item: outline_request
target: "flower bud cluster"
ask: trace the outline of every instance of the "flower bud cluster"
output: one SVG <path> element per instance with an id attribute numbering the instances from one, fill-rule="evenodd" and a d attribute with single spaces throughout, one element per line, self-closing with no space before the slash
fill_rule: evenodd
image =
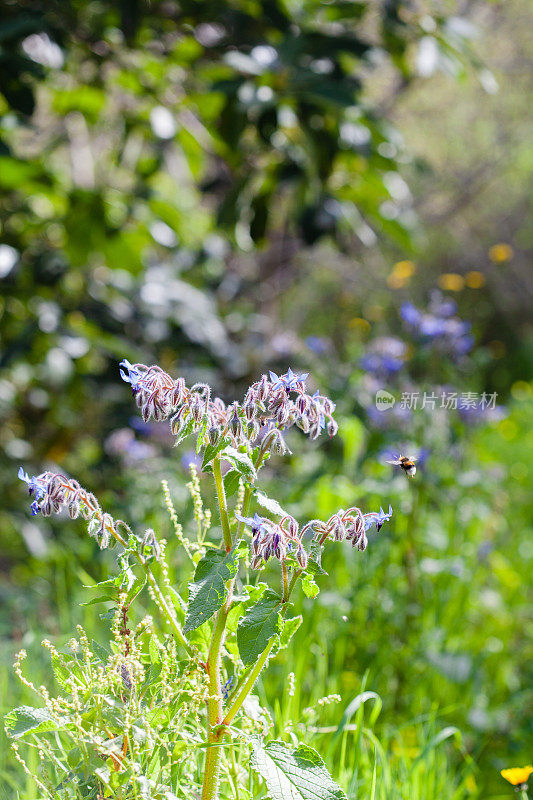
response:
<path id="1" fill-rule="evenodd" d="M 385 522 L 389 520 L 393 512 L 392 508 L 389 504 L 389 511 L 385 513 L 381 507 L 379 512 L 369 512 L 365 514 L 357 507 L 352 507 L 347 510 L 341 509 L 330 517 L 326 523 L 314 519 L 304 527 L 303 534 L 308 530 L 313 530 L 315 534 L 315 540 L 321 544 L 328 538 L 338 541 L 347 540 L 360 551 L 364 551 L 368 544 L 367 533 L 374 523 L 378 532 Z"/>
<path id="2" fill-rule="evenodd" d="M 341 509 L 324 522 L 320 520 L 311 520 L 300 530 L 298 522 L 291 515 L 285 515 L 278 524 L 255 513 L 253 518 L 236 515 L 237 519 L 247 525 L 252 533 L 252 554 L 251 567 L 257 569 L 273 557 L 282 561 L 290 555 L 294 557 L 302 569 L 306 569 L 308 562 L 308 555 L 302 543 L 306 532 L 314 533 L 314 540 L 321 545 L 329 538 L 338 541 L 347 540 L 360 551 L 364 551 L 368 544 L 367 533 L 374 524 L 378 533 L 385 522 L 390 521 L 393 511 L 389 504 L 389 511 L 369 512 L 365 514 L 357 507 L 352 507 L 347 510 Z"/>
<path id="3" fill-rule="evenodd" d="M 205 442 L 215 447 L 223 437 L 229 437 L 234 445 L 255 441 L 261 430 L 266 430 L 267 444 L 271 450 L 283 454 L 288 451 L 280 431 L 296 425 L 312 439 L 316 439 L 324 428 L 332 438 L 336 433 L 339 427 L 332 416 L 335 406 L 331 400 L 317 391 L 311 396 L 305 392 L 305 381 L 308 373 L 297 375 L 289 368 L 286 374 L 279 376 L 271 372 L 268 377 L 264 375 L 248 389 L 243 404 L 235 402 L 228 406 L 218 397 L 212 398 L 211 388 L 206 384 L 198 383 L 188 389 L 182 377 L 174 380 L 158 366 L 148 366 L 141 364 L 131 364 L 126 359 L 120 363 L 120 375 L 130 385 L 145 422 L 153 417 L 157 421 L 169 419 L 172 434 L 178 436 L 205 431 Z"/>
<path id="4" fill-rule="evenodd" d="M 114 534 L 119 535 L 119 527 L 128 527 L 120 520 L 116 521 L 108 514 L 103 512 L 95 496 L 87 491 L 75 480 L 60 474 L 47 471 L 31 478 L 21 466 L 17 476 L 28 485 L 29 495 L 35 497 L 30 506 L 32 516 L 42 513 L 44 517 L 59 512 L 63 509 L 67 509 L 69 515 L 73 520 L 80 515 L 89 521 L 89 534 L 95 537 L 103 550 L 108 546 Z"/>
<path id="5" fill-rule="evenodd" d="M 286 374 L 279 376 L 270 371 L 268 379 L 265 374 L 248 389 L 242 406 L 249 422 L 256 420 L 262 425 L 267 425 L 277 430 L 290 428 L 294 424 L 312 439 L 317 439 L 324 428 L 331 438 L 337 433 L 338 427 L 332 415 L 336 405 L 331 400 L 317 391 L 311 396 L 305 392 L 305 383 L 308 373 L 297 375 L 289 368 Z"/>
<path id="6" fill-rule="evenodd" d="M 278 524 L 255 513 L 253 518 L 242 517 L 236 514 L 237 519 L 246 524 L 252 530 L 252 551 L 251 568 L 256 569 L 273 557 L 282 562 L 290 554 L 295 558 L 302 569 L 306 568 L 308 561 L 308 556 L 302 544 L 297 521 L 287 514 Z"/>

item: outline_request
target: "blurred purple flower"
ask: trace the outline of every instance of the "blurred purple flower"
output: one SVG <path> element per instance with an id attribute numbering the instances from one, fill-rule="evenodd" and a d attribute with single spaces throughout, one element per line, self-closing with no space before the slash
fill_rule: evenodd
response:
<path id="1" fill-rule="evenodd" d="M 383 336 L 375 339 L 370 345 L 367 352 L 360 360 L 360 366 L 368 373 L 379 377 L 385 380 L 401 370 L 404 364 L 404 360 L 407 350 L 406 344 L 400 339 L 390 336 Z"/>
<path id="2" fill-rule="evenodd" d="M 458 310 L 455 301 L 444 298 L 440 292 L 434 292 L 427 310 L 423 312 L 418 309 L 411 303 L 403 303 L 401 310 L 401 316 L 409 329 L 423 340 L 434 342 L 436 346 L 455 357 L 460 357 L 468 354 L 474 345 L 474 339 L 470 332 L 472 324 L 453 315 Z"/>
<path id="3" fill-rule="evenodd" d="M 410 302 L 402 303 L 401 310 L 401 317 L 408 325 L 415 326 L 419 324 L 421 316 L 421 312 Z"/>
<path id="4" fill-rule="evenodd" d="M 326 338 L 312 335 L 306 338 L 305 341 L 306 346 L 313 352 L 318 355 L 322 355 L 328 352 L 330 348 L 330 340 Z"/>
<path id="5" fill-rule="evenodd" d="M 200 471 L 203 460 L 202 457 L 193 450 L 188 451 L 184 452 L 181 458 L 181 464 L 184 469 L 188 470 L 192 464 Z"/>

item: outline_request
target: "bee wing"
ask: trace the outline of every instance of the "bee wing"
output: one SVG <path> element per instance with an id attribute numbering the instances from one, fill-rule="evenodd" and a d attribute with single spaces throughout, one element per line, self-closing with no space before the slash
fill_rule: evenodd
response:
<path id="1" fill-rule="evenodd" d="M 411 462 L 415 462 L 417 461 L 419 457 L 418 456 L 416 457 L 409 457 L 409 459 Z"/>
<path id="2" fill-rule="evenodd" d="M 386 460 L 386 463 L 393 465 L 400 465 L 401 463 L 400 459 L 395 459 L 393 460 Z"/>

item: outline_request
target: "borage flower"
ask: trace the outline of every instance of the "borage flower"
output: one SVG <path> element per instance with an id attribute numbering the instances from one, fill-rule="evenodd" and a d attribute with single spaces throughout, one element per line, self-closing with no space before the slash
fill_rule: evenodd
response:
<path id="1" fill-rule="evenodd" d="M 304 391 L 304 382 L 310 373 L 302 373 L 298 375 L 289 367 L 287 371 L 284 375 L 280 376 L 270 370 L 269 374 L 272 385 L 272 389 L 276 390 L 283 387 L 287 392 L 292 391 Z"/>
<path id="2" fill-rule="evenodd" d="M 130 384 L 145 423 L 151 418 L 157 421 L 169 420 L 172 434 L 179 437 L 200 432 L 205 441 L 199 443 L 215 445 L 224 437 L 234 446 L 253 445 L 262 427 L 266 427 L 272 432 L 267 443 L 271 449 L 282 453 L 289 452 L 280 433 L 296 424 L 312 439 L 316 439 L 324 428 L 332 438 L 339 428 L 332 415 L 336 405 L 331 400 L 317 391 L 311 396 L 305 393 L 305 383 L 308 373 L 296 374 L 290 367 L 283 376 L 270 372 L 270 378 L 264 375 L 248 389 L 242 404 L 235 402 L 227 407 L 220 398 L 214 397 L 208 384 L 196 384 L 189 389 L 182 378 L 174 380 L 157 365 L 132 364 L 125 359 L 120 364 L 121 379 Z"/>
<path id="3" fill-rule="evenodd" d="M 238 514 L 235 514 L 236 519 L 248 526 L 251 530 L 254 537 L 263 530 L 266 530 L 266 524 L 270 522 L 269 520 L 265 519 L 256 513 L 255 513 L 253 518 L 249 517 L 244 517 Z"/>
<path id="4" fill-rule="evenodd" d="M 308 557 L 298 534 L 299 528 L 297 521 L 288 515 L 277 524 L 272 521 L 255 514 L 253 518 L 247 518 L 236 515 L 237 519 L 243 521 L 251 528 L 253 536 L 252 547 L 252 557 L 251 564 L 252 568 L 257 569 L 273 557 L 280 561 L 284 561 L 289 553 L 296 559 L 303 570 L 308 564 Z"/>
<path id="5" fill-rule="evenodd" d="M 26 473 L 21 465 L 18 472 L 18 478 L 23 481 L 28 485 L 28 490 L 31 497 L 34 493 L 37 502 L 44 494 L 44 489 L 38 478 L 34 476 L 30 477 L 27 472 Z M 34 503 L 32 503 L 33 508 Z"/>
<path id="6" fill-rule="evenodd" d="M 49 516 L 53 513 L 59 513 L 62 509 L 66 509 L 73 520 L 81 514 L 89 523 L 88 528 L 90 536 L 94 536 L 97 540 L 101 549 L 107 548 L 113 538 L 121 539 L 120 530 L 121 528 L 129 534 L 131 529 L 121 520 L 115 520 L 108 514 L 103 512 L 95 496 L 87 491 L 75 480 L 58 473 L 46 472 L 30 478 L 21 466 L 18 475 L 28 486 L 30 495 L 35 494 L 35 499 L 31 504 L 31 516 L 41 513 L 45 516 Z"/>
<path id="7" fill-rule="evenodd" d="M 328 521 L 324 523 L 318 520 L 313 520 L 304 526 L 302 537 L 306 530 L 313 530 L 316 540 L 321 544 L 330 536 L 336 541 L 341 541 L 345 539 L 360 551 L 364 551 L 368 545 L 367 532 L 375 523 L 378 533 L 385 522 L 389 520 L 393 512 L 391 505 L 387 514 L 381 507 L 379 512 L 370 512 L 365 514 L 357 507 L 352 507 L 347 510 L 341 509 L 330 517 Z"/>
<path id="8" fill-rule="evenodd" d="M 371 512 L 364 514 L 365 522 L 365 527 L 368 532 L 374 523 L 375 524 L 377 533 L 379 532 L 384 523 L 389 521 L 393 513 L 392 507 L 390 504 L 388 513 L 384 512 L 380 506 L 380 512 Z"/>

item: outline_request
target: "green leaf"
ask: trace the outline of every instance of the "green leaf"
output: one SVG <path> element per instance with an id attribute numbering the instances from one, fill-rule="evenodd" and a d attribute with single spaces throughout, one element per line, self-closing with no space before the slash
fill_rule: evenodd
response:
<path id="1" fill-rule="evenodd" d="M 103 595 L 94 598 L 86 602 L 80 603 L 81 606 L 88 606 L 99 603 L 104 602 L 116 602 L 116 595 L 114 596 L 107 595 Z"/>
<path id="2" fill-rule="evenodd" d="M 327 575 L 328 573 L 310 556 L 306 570 L 309 574 L 313 576 L 322 575 Z"/>
<path id="3" fill-rule="evenodd" d="M 254 742 L 250 765 L 265 780 L 271 800 L 346 800 L 346 794 L 331 778 L 322 759 L 314 749 L 302 743 L 294 750 L 281 741 L 273 741 L 264 746 Z"/>
<path id="4" fill-rule="evenodd" d="M 275 499 L 270 498 L 262 493 L 260 492 L 255 492 L 255 498 L 257 502 L 260 506 L 264 508 L 272 514 L 276 516 L 282 517 L 286 516 L 286 513 Z"/>
<path id="5" fill-rule="evenodd" d="M 226 583 L 234 577 L 237 571 L 239 543 L 228 553 L 224 553 L 218 550 L 210 550 L 199 562 L 196 569 L 193 583 L 189 587 L 189 601 L 187 615 L 185 620 L 184 631 L 190 631 L 195 630 L 215 613 L 223 604 L 227 597 L 228 591 Z"/>
<path id="6" fill-rule="evenodd" d="M 129 606 L 133 600 L 141 591 L 145 585 L 147 579 L 144 573 L 137 575 L 132 569 L 128 569 L 124 576 L 124 582 L 121 588 L 123 592 L 126 591 L 126 602 Z"/>
<path id="7" fill-rule="evenodd" d="M 68 681 L 72 674 L 71 663 L 71 658 L 64 654 L 60 653 L 56 655 L 53 655 L 51 660 L 55 678 L 57 682 L 63 689 L 69 693 L 72 693 L 72 688 Z"/>
<path id="8" fill-rule="evenodd" d="M 310 574 L 305 574 L 302 579 L 302 588 L 305 594 L 309 598 L 314 599 L 319 593 L 319 588 Z"/>
<path id="9" fill-rule="evenodd" d="M 187 609 L 187 605 L 185 601 L 173 586 L 168 586 L 168 592 L 173 604 L 177 614 L 178 620 L 181 625 L 184 620 L 186 611 Z"/>
<path id="10" fill-rule="evenodd" d="M 161 662 L 161 659 L 158 646 L 157 646 L 153 637 L 150 637 L 149 642 L 149 652 L 151 664 L 157 664 Z"/>
<path id="11" fill-rule="evenodd" d="M 205 468 L 226 445 L 227 439 L 222 438 L 219 442 L 215 445 L 208 444 L 205 448 L 201 470 L 205 472 Z"/>
<path id="12" fill-rule="evenodd" d="M 106 664 L 110 654 L 108 650 L 100 644 L 93 638 L 91 644 L 93 652 L 102 663 Z"/>
<path id="13" fill-rule="evenodd" d="M 279 637 L 279 648 L 283 649 L 287 647 L 292 637 L 299 627 L 303 620 L 302 614 L 298 616 L 284 621 L 282 627 Z"/>
<path id="14" fill-rule="evenodd" d="M 238 470 L 230 470 L 224 477 L 224 485 L 226 496 L 229 497 L 233 495 L 237 491 L 241 475 Z"/>
<path id="15" fill-rule="evenodd" d="M 44 708 L 37 708 L 26 706 L 21 706 L 8 713 L 4 718 L 7 735 L 15 739 L 20 738 L 30 731 L 34 733 L 50 731 L 59 729 L 58 723 L 52 718 L 48 710 Z"/>
<path id="16" fill-rule="evenodd" d="M 226 447 L 220 454 L 221 458 L 230 461 L 239 472 L 249 481 L 253 482 L 256 478 L 256 470 L 250 458 L 246 453 L 242 453 L 234 448 L 232 447 Z"/>
<path id="17" fill-rule="evenodd" d="M 249 608 L 239 622 L 237 630 L 237 639 L 240 655 L 245 665 L 253 664 L 272 638 L 279 633 L 281 628 L 280 615 L 282 597 L 268 588 L 259 600 Z"/>

